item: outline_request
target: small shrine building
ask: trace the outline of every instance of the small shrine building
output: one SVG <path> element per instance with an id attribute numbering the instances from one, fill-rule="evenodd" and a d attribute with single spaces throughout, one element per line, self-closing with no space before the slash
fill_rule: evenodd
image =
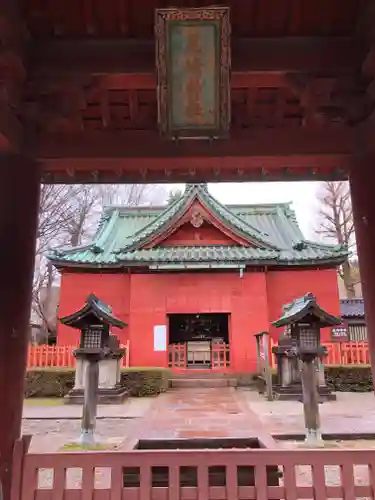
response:
<path id="1" fill-rule="evenodd" d="M 94 238 L 89 245 L 65 250 L 57 250 L 49 257 L 61 273 L 61 291 L 59 315 L 66 316 L 80 308 L 88 294 L 93 293 L 112 307 L 113 313 L 128 326 L 116 332 L 121 343 L 129 340 L 131 366 L 169 366 L 175 369 L 217 369 L 240 372 L 256 369 L 256 344 L 254 334 L 268 329 L 275 340 L 278 332 L 269 324 L 279 317 L 284 304 L 309 291 L 315 295 L 323 307 L 339 316 L 340 308 L 337 280 L 337 267 L 347 258 L 347 251 L 341 247 L 312 242 L 304 238 L 290 204 L 240 205 L 223 205 L 209 193 L 206 184 L 188 184 L 182 197 L 166 207 L 110 207 L 106 209 Z M 57 344 L 78 344 L 78 332 L 65 325 L 59 325 Z M 322 342 L 330 340 L 330 331 L 322 331 Z"/>

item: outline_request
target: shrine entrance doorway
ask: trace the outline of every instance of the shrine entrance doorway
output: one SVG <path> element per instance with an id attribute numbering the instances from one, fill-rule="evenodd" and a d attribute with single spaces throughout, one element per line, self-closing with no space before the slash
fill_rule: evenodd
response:
<path id="1" fill-rule="evenodd" d="M 169 315 L 169 366 L 172 368 L 204 370 L 223 368 L 228 368 L 230 364 L 229 345 L 229 314 L 225 313 L 198 313 L 194 314 L 173 314 Z"/>

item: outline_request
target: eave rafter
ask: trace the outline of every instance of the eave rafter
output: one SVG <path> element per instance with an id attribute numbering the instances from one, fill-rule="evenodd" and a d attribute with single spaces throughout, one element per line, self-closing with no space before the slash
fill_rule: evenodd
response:
<path id="1" fill-rule="evenodd" d="M 135 182 L 140 178 L 145 182 L 170 182 L 173 178 L 180 182 L 199 182 L 208 178 L 229 181 L 346 178 L 353 142 L 351 125 L 354 120 L 351 109 L 362 110 L 362 91 L 355 76 L 360 61 L 363 57 L 363 47 L 349 38 L 297 38 L 293 39 L 234 39 L 232 50 L 232 112 L 231 139 L 227 141 L 172 143 L 161 140 L 157 132 L 157 111 L 154 48 L 154 42 L 81 40 L 77 41 L 55 40 L 31 42 L 28 53 L 32 70 L 23 107 L 23 120 L 32 126 L 33 133 L 28 134 L 27 152 L 42 161 L 45 182 Z"/>
<path id="2" fill-rule="evenodd" d="M 324 126 L 331 122 L 346 124 L 350 126 L 354 126 L 362 121 L 370 114 L 373 107 L 373 103 L 366 91 L 366 84 L 362 75 L 354 73 L 349 75 L 333 76 L 317 76 L 304 73 L 290 73 L 285 76 L 289 87 L 300 101 L 301 105 L 305 111 L 305 125 L 318 126 Z"/>
<path id="3" fill-rule="evenodd" d="M 177 179 L 182 182 L 201 182 L 206 180 L 207 175 L 212 179 L 232 181 L 283 180 L 300 180 L 304 178 L 319 180 L 330 178 L 344 179 L 353 149 L 353 132 L 348 128 L 313 130 L 307 130 L 302 128 L 289 130 L 255 129 L 232 134 L 231 140 L 177 142 L 161 141 L 156 131 L 138 131 L 108 132 L 104 135 L 101 131 L 84 132 L 72 134 L 48 134 L 41 138 L 37 149 L 32 153 L 43 161 L 46 172 L 44 178 L 46 182 L 93 182 L 138 182 L 140 178 L 145 182 L 167 182 L 171 179 Z"/>
<path id="4" fill-rule="evenodd" d="M 32 70 L 25 105 L 26 119 L 37 123 L 37 127 L 44 126 L 49 132 L 61 128 L 63 132 L 68 127 L 82 129 L 82 113 L 90 105 L 89 114 L 94 112 L 101 123 L 102 128 L 119 126 L 110 123 L 112 101 L 123 100 L 122 105 L 129 106 L 130 122 L 125 128 L 146 129 L 148 120 L 153 122 L 151 128 L 156 129 L 156 87 L 154 41 L 82 41 L 76 42 L 51 40 L 31 44 L 29 54 Z M 236 114 L 240 114 L 244 126 L 253 126 L 251 116 L 244 115 L 244 109 L 249 113 L 264 115 L 264 110 L 251 109 L 258 102 L 263 102 L 273 97 L 263 95 L 267 89 L 276 91 L 274 98 L 278 109 L 268 110 L 269 117 L 278 116 L 281 121 L 287 116 L 299 116 L 298 101 L 294 107 L 289 104 L 294 95 L 300 100 L 309 118 L 302 117 L 303 124 L 316 123 L 310 116 L 320 114 L 308 108 L 314 105 L 311 96 L 334 81 L 336 94 L 338 86 L 341 92 L 339 96 L 340 102 L 331 103 L 332 95 L 327 96 L 324 103 L 336 109 L 336 114 L 344 115 L 348 91 L 353 95 L 354 77 L 362 52 L 362 47 L 351 39 L 297 39 L 292 40 L 274 39 L 234 39 L 232 54 L 232 128 L 236 126 Z M 285 123 L 265 123 L 266 127 L 278 125 L 285 126 Z M 127 96 L 118 97 L 123 90 Z M 308 81 L 307 90 L 306 85 L 300 79 Z M 142 107 L 142 117 L 138 116 Z M 101 114 L 94 110 L 96 106 Z"/>

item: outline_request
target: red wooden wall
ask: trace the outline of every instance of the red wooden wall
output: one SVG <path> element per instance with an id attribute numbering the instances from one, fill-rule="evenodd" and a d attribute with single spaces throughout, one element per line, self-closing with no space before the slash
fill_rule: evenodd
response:
<path id="1" fill-rule="evenodd" d="M 315 293 L 322 306 L 335 315 L 339 313 L 339 302 L 336 274 L 335 270 L 315 270 L 313 271 L 291 271 L 253 272 L 245 273 L 241 279 L 238 271 L 220 273 L 190 273 L 118 274 L 108 275 L 63 273 L 59 315 L 63 316 L 76 310 L 82 305 L 88 293 L 94 292 L 104 301 L 111 305 L 115 314 L 130 325 L 123 331 L 117 332 L 122 343 L 130 339 L 130 366 L 167 366 L 167 353 L 153 351 L 153 326 L 158 325 L 168 325 L 168 314 L 177 313 L 199 313 L 219 312 L 230 313 L 230 326 L 231 366 L 234 371 L 239 372 L 255 369 L 255 348 L 254 333 L 270 329 L 270 322 L 278 318 L 283 304 L 307 292 Z M 71 344 L 78 340 L 77 332 L 60 324 L 58 334 L 58 344 Z M 272 333 L 277 337 L 277 330 L 271 329 Z M 323 339 L 328 340 L 329 331 Z"/>
<path id="2" fill-rule="evenodd" d="M 217 228 L 210 224 L 204 222 L 201 227 L 195 228 L 189 222 L 179 228 L 160 244 L 160 246 L 181 246 L 204 245 L 234 245 L 233 239 L 232 239 Z"/>
<path id="3" fill-rule="evenodd" d="M 83 305 L 88 294 L 95 293 L 99 298 L 112 307 L 114 315 L 128 324 L 129 320 L 130 278 L 129 274 L 114 274 L 62 273 L 60 299 L 58 316 L 63 317 L 76 311 Z M 77 343 L 79 338 L 79 332 L 72 328 L 61 324 L 58 325 L 58 344 L 66 344 L 73 345 Z M 128 339 L 129 329 L 127 326 L 124 330 L 114 329 L 113 331 L 123 343 Z"/>
<path id="4" fill-rule="evenodd" d="M 281 309 L 283 304 L 290 302 L 297 297 L 299 297 L 311 291 L 317 298 L 320 305 L 331 314 L 340 316 L 340 307 L 336 269 L 323 269 L 321 270 L 305 270 L 271 271 L 267 273 L 267 287 L 269 316 L 271 322 L 279 318 L 281 314 Z M 322 341 L 331 341 L 329 328 L 321 331 L 322 337 Z M 270 326 L 269 331 L 275 340 L 278 338 L 279 332 L 276 328 Z"/>

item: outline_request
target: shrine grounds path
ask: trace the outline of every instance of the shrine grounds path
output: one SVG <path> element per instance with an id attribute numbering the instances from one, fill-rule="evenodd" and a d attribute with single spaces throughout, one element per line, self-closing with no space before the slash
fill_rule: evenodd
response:
<path id="1" fill-rule="evenodd" d="M 133 398 L 121 405 L 99 406 L 97 424 L 97 440 L 120 449 L 132 449 L 138 439 L 211 438 L 230 437 L 237 438 L 259 437 L 267 442 L 268 446 L 276 445 L 268 439 L 272 435 L 276 438 L 282 435 L 288 435 L 292 440 L 303 435 L 303 404 L 296 402 L 267 401 L 253 391 L 237 390 L 230 388 L 195 389 L 175 389 L 154 398 Z M 52 452 L 60 450 L 64 445 L 77 441 L 80 431 L 81 407 L 60 404 L 52 406 L 38 406 L 25 404 L 24 410 L 23 433 L 34 435 L 30 451 L 43 452 Z M 338 401 L 321 404 L 320 408 L 323 433 L 333 434 L 333 438 L 347 441 L 347 438 L 360 437 L 375 440 L 375 398 L 373 393 L 338 393 Z M 372 441 L 367 440 L 364 447 L 371 447 Z"/>
<path id="2" fill-rule="evenodd" d="M 302 404 L 295 402 L 268 402 L 252 391 L 236 390 L 232 388 L 220 388 L 202 389 L 174 389 L 155 398 L 131 399 L 122 405 L 99 407 L 97 425 L 97 441 L 115 449 L 124 451 L 133 449 L 139 439 L 218 438 L 244 438 L 257 437 L 269 447 L 295 448 L 301 445 L 295 440 L 273 440 L 271 434 L 303 434 Z M 354 433 L 371 434 L 372 439 L 346 440 L 338 440 L 326 442 L 328 448 L 375 448 L 375 396 L 371 394 L 339 394 L 337 402 L 324 403 L 320 406 L 323 432 L 337 432 L 353 437 Z M 81 407 L 60 405 L 47 407 L 25 405 L 23 427 L 23 432 L 33 434 L 31 452 L 55 452 L 61 450 L 65 444 L 76 442 L 80 432 L 80 421 Z M 297 481 L 300 485 L 312 484 L 311 466 L 298 466 Z M 326 473 L 327 485 L 340 485 L 340 470 L 335 466 L 328 466 Z M 355 479 L 357 484 L 369 484 L 368 467 L 355 465 Z M 76 470 L 72 469 L 68 478 L 69 487 L 80 487 L 82 479 Z M 109 472 L 99 471 L 96 479 L 97 487 L 106 487 L 109 483 Z M 53 475 L 46 469 L 39 479 L 41 487 L 51 487 Z"/>

